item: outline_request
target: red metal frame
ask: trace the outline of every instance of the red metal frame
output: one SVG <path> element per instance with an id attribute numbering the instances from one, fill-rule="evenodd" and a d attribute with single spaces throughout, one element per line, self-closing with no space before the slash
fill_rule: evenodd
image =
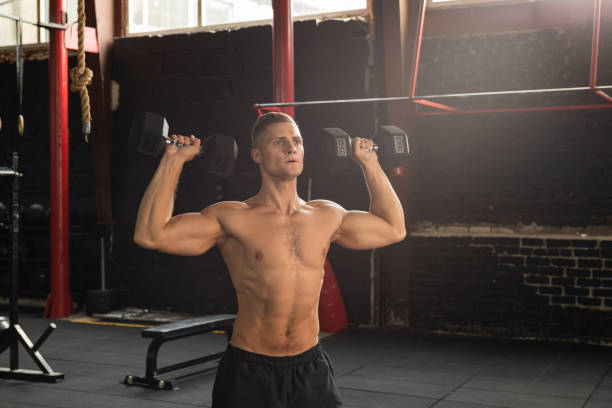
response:
<path id="1" fill-rule="evenodd" d="M 507 108 L 481 109 L 469 109 L 467 110 L 455 109 L 447 105 L 442 105 L 423 99 L 414 99 L 412 102 L 444 110 L 444 112 L 416 112 L 412 115 L 450 114 L 451 113 L 458 114 L 508 113 L 521 112 L 547 111 L 570 110 L 601 109 L 612 108 L 612 105 L 570 105 L 539 107 Z M 597 77 L 599 46 L 601 15 L 602 0 L 595 0 L 592 44 L 590 74 L 589 89 L 595 94 L 612 104 L 612 98 L 602 90 L 598 88 L 596 83 Z M 417 44 L 415 48 L 417 52 L 415 59 L 416 63 L 412 68 L 412 74 L 413 82 L 411 85 L 411 97 L 413 97 L 418 75 L 418 63 L 422 39 L 422 33 L 425 17 L 425 12 L 423 11 L 420 16 L 419 27 L 420 33 L 417 38 Z M 464 96 L 470 96 L 470 94 L 464 94 Z"/>
<path id="2" fill-rule="evenodd" d="M 602 0 L 594 0 L 594 17 L 591 61 L 589 86 L 585 87 L 507 91 L 454 94 L 415 96 L 416 85 L 418 78 L 418 66 L 422 42 L 425 17 L 425 8 L 420 10 L 416 43 L 414 49 L 416 54 L 411 69 L 409 96 L 377 98 L 291 102 L 281 102 L 275 99 L 275 103 L 254 104 L 254 109 L 268 109 L 272 107 L 281 107 L 285 108 L 306 105 L 345 103 L 357 103 L 403 101 L 407 101 L 441 110 L 439 111 L 417 112 L 409 112 L 409 116 L 452 114 L 516 113 L 521 112 L 581 110 L 604 109 L 612 108 L 612 97 L 606 93 L 603 89 L 611 89 L 612 86 L 597 86 L 596 82 L 597 76 Z M 447 105 L 438 103 L 431 100 L 437 98 L 508 95 L 529 94 L 543 94 L 556 92 L 575 91 L 589 91 L 605 100 L 608 104 L 563 105 L 553 106 L 505 108 L 471 109 L 460 109 Z"/>
<path id="3" fill-rule="evenodd" d="M 612 109 L 612 103 L 610 104 L 580 105 L 545 106 L 539 107 L 502 108 L 474 109 L 467 110 L 443 111 L 415 112 L 406 114 L 409 116 L 422 116 L 435 115 L 458 114 L 487 114 L 508 113 L 531 112 L 535 112 L 579 110 L 608 109 Z"/>
<path id="4" fill-rule="evenodd" d="M 447 111 L 454 112 L 458 110 L 454 108 L 447 105 L 445 105 L 437 103 L 423 99 L 413 99 L 412 102 L 425 106 L 433 107 L 436 108 Z"/>
<path id="5" fill-rule="evenodd" d="M 598 61 L 599 41 L 600 30 L 601 12 L 601 0 L 596 0 L 594 12 L 593 34 L 591 56 L 590 83 L 590 87 L 593 91 L 596 87 L 597 75 Z"/>
<path id="6" fill-rule="evenodd" d="M 51 256 L 50 260 L 51 278 L 51 293 L 48 298 L 45 313 L 45 317 L 56 318 L 66 317 L 72 313 L 72 301 L 69 288 L 69 205 L 68 197 L 69 175 L 68 98 L 68 59 L 67 50 L 64 45 L 64 30 L 54 29 L 50 31 L 49 52 L 49 94 L 50 114 L 49 118 L 50 148 L 50 240 Z M 63 24 L 66 13 L 66 0 L 50 0 L 49 21 Z"/>
<path id="7" fill-rule="evenodd" d="M 423 34 L 423 30 L 427 5 L 427 0 L 421 0 L 420 9 L 419 8 L 420 15 L 417 30 L 417 40 L 414 49 L 414 54 L 413 63 L 411 69 L 411 79 L 410 90 L 409 94 L 411 98 L 415 96 L 418 73 L 418 68 L 420 60 L 421 49 Z"/>

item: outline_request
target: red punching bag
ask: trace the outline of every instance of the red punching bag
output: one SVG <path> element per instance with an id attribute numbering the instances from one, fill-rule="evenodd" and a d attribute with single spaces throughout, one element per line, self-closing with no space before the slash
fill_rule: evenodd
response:
<path id="1" fill-rule="evenodd" d="M 320 297 L 318 315 L 319 313 L 320 330 L 326 332 L 336 332 L 348 327 L 348 321 L 342 297 L 334 274 L 328 259 L 326 258 L 324 267 L 325 273 Z"/>

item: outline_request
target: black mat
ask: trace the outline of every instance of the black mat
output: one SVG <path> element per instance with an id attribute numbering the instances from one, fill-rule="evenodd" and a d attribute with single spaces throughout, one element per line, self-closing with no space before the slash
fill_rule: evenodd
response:
<path id="1" fill-rule="evenodd" d="M 346 408 L 352 408 L 608 408 L 612 407 L 612 349 L 579 345 L 502 341 L 463 337 L 417 335 L 404 330 L 376 329 L 349 329 L 323 339 L 321 343 L 334 362 L 337 380 Z M 137 387 L 127 387 L 121 383 L 126 374 L 144 375 L 146 349 L 150 341 L 140 337 L 141 328 L 110 325 L 94 325 L 61 320 L 56 322 L 58 327 L 40 351 L 55 370 L 65 374 L 65 380 L 57 385 L 0 380 L 0 408 L 51 407 L 112 407 L 149 408 L 210 407 L 215 370 L 179 381 L 180 391 L 159 391 Z M 211 333 L 167 343 L 160 351 L 160 364 L 168 364 L 225 348 L 226 335 Z M 21 324 L 34 341 L 50 321 L 33 316 L 21 316 Z M 21 367 L 35 369 L 34 365 L 25 353 L 21 352 Z M 0 366 L 8 367 L 8 351 L 0 354 Z"/>

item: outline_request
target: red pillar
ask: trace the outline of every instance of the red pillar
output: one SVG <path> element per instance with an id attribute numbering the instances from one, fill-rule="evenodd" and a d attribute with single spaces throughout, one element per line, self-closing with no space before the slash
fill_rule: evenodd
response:
<path id="1" fill-rule="evenodd" d="M 273 0 L 272 3 L 274 12 L 273 23 L 273 80 L 274 102 L 294 102 L 294 55 L 293 24 L 292 17 L 291 0 Z M 294 118 L 294 107 L 285 107 L 281 110 Z"/>
<path id="2" fill-rule="evenodd" d="M 50 210 L 51 288 L 51 293 L 48 298 L 45 313 L 46 317 L 54 318 L 67 317 L 72 311 L 72 301 L 69 289 L 69 236 L 68 171 L 69 155 L 68 120 L 68 60 L 67 51 L 64 45 L 64 31 L 54 29 L 50 31 L 49 54 L 49 103 L 50 115 L 49 119 L 50 149 Z M 65 24 L 66 6 L 67 0 L 51 0 L 49 22 Z"/>

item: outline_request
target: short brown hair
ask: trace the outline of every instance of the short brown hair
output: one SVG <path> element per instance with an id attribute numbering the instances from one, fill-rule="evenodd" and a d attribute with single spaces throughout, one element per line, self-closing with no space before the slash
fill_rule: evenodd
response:
<path id="1" fill-rule="evenodd" d="M 293 123 L 297 128 L 297 124 L 291 116 L 281 112 L 268 112 L 258 117 L 251 130 L 251 148 L 259 147 L 258 143 L 260 142 L 261 136 L 270 125 L 277 123 Z"/>

